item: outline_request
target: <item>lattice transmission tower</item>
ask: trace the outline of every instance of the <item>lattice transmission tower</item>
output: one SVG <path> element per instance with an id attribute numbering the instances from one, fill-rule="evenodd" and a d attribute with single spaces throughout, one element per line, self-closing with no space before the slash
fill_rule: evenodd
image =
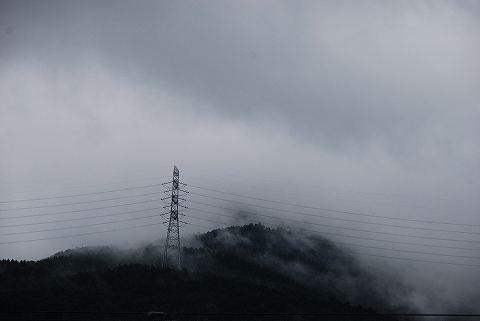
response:
<path id="1" fill-rule="evenodd" d="M 161 215 L 169 220 L 163 223 L 168 223 L 167 235 L 165 245 L 162 267 L 169 267 L 181 269 L 181 259 L 180 236 L 179 232 L 180 224 L 187 224 L 179 220 L 179 218 L 184 216 L 183 211 L 188 208 L 181 204 L 185 202 L 184 196 L 187 192 L 183 188 L 187 185 L 179 181 L 179 169 L 174 165 L 173 174 L 173 181 L 161 184 L 166 188 L 165 192 L 168 196 L 162 199 L 167 205 L 163 207 L 167 210 Z"/>

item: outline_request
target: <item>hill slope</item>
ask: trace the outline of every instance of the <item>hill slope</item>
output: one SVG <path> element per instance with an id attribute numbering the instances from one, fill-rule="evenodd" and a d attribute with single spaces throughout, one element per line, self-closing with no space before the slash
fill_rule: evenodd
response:
<path id="1" fill-rule="evenodd" d="M 365 282 L 369 279 L 350 256 L 345 255 L 330 242 L 317 237 L 301 238 L 283 229 L 269 229 L 260 224 L 216 230 L 195 237 L 197 246 L 184 248 L 183 259 L 184 271 L 178 271 L 160 268 L 161 254 L 160 247 L 149 246 L 138 250 L 116 251 L 107 247 L 76 249 L 58 253 L 52 257 L 37 262 L 0 260 L 0 311 L 53 311 L 49 314 L 8 314 L 7 317 L 50 318 L 75 318 L 79 317 L 107 319 L 112 316 L 106 312 L 157 311 L 166 311 L 170 313 L 323 313 L 374 313 L 371 308 L 354 307 L 346 301 L 349 297 L 364 296 L 386 312 L 390 308 L 375 290 Z M 114 318 L 143 318 L 147 315 L 133 314 L 118 315 Z M 197 316 L 184 316 L 180 319 L 205 319 Z M 254 317 L 238 316 L 238 320 L 249 319 Z M 388 319 L 376 316 L 371 320 L 384 320 Z M 93 312 L 90 314 L 71 314 L 75 312 Z M 258 320 L 270 318 L 257 316 Z M 366 315 L 362 320 L 370 320 Z M 236 318 L 228 315 L 229 320 Z"/>

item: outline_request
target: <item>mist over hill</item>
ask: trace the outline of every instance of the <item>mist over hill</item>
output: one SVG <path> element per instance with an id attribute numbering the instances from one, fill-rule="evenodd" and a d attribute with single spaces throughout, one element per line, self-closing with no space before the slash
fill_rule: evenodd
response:
<path id="1" fill-rule="evenodd" d="M 0 307 L 16 310 L 117 310 L 233 311 L 244 297 L 246 310 L 318 310 L 329 300 L 382 311 L 480 314 L 480 62 L 480 0 L 357 1 L 2 1 L 0 10 L 0 259 L 39 260 L 34 262 L 0 261 Z M 180 170 L 179 182 L 187 185 L 185 226 L 181 236 L 203 233 L 193 239 L 182 239 L 184 272 L 171 272 L 161 269 L 162 243 L 144 246 L 159 237 L 165 184 L 172 179 L 172 165 Z M 331 240 L 262 227 L 238 227 L 202 234 L 214 228 L 253 223 L 307 230 Z M 122 247 L 73 248 L 109 244 Z M 124 244 L 136 244 L 137 249 L 126 250 Z"/>
<path id="2" fill-rule="evenodd" d="M 243 226 L 234 226 L 197 235 L 184 242 L 181 271 L 161 267 L 163 246 L 149 245 L 143 248 L 123 250 L 109 247 L 92 247 L 69 249 L 39 261 L 0 260 L 0 311 L 95 311 L 99 312 L 118 311 L 158 311 L 194 313 L 339 313 L 412 312 L 400 299 L 410 291 L 393 272 L 387 275 L 366 270 L 350 255 L 330 241 L 317 236 L 300 235 L 282 228 L 271 229 L 260 224 L 251 224 Z"/>
<path id="3" fill-rule="evenodd" d="M 224 273 L 233 273 L 255 277 L 259 276 L 265 278 L 273 277 L 293 280 L 312 289 L 324 299 L 336 298 L 341 300 L 389 311 L 400 309 L 404 311 L 409 310 L 401 301 L 401 297 L 406 295 L 409 290 L 398 275 L 383 270 L 382 274 L 364 269 L 351 254 L 346 253 L 332 242 L 320 236 L 304 235 L 281 228 L 271 229 L 260 224 L 250 224 L 243 226 L 239 226 L 216 230 L 196 236 L 196 240 L 201 244 L 198 248 L 185 247 L 184 265 L 190 269 L 197 270 L 212 270 Z"/>

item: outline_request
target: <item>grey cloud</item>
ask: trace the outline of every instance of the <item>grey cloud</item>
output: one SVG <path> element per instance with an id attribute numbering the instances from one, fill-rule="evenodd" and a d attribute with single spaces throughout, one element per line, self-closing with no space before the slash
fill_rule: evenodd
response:
<path id="1" fill-rule="evenodd" d="M 219 2 L 1 1 L 0 6 L 0 193 L 2 200 L 50 196 L 44 189 L 66 194 L 84 183 L 78 176 L 94 177 L 87 185 L 114 183 L 115 179 L 101 175 L 114 172 L 118 180 L 128 181 L 146 177 L 133 170 L 177 164 L 189 183 L 199 177 L 207 178 L 198 184 L 238 183 L 242 177 L 259 178 L 266 181 L 248 180 L 246 188 L 224 184 L 219 189 L 295 203 L 393 217 L 478 224 L 480 133 L 480 89 L 479 5 L 472 1 L 336 2 Z M 78 245 L 109 244 L 117 239 L 157 238 L 158 229 L 140 235 L 133 232 L 77 239 L 2 246 L 2 253 L 10 258 L 35 257 Z M 479 297 L 464 285 L 476 284 L 473 269 L 461 268 L 445 271 L 450 277 L 461 270 L 464 296 L 451 293 L 452 302 Z M 243 219 L 256 220 L 266 213 L 289 225 L 294 214 L 257 209 L 252 201 L 247 214 L 238 212 L 236 225 Z M 324 219 L 313 220 L 310 228 L 338 234 L 334 241 L 344 240 L 336 228 L 327 228 Z M 235 174 L 233 178 L 204 176 L 198 169 Z M 427 288 L 436 280 L 424 281 L 425 272 L 410 276 Z M 10 182 L 33 182 L 30 189 L 38 193 L 28 193 Z M 376 227 L 378 231 L 395 232 L 395 228 Z M 221 221 L 219 217 L 205 213 L 204 218 Z M 466 235 L 466 239 L 478 242 L 478 235 Z M 310 224 L 310 218 L 302 217 L 302 226 Z M 184 231 L 195 232 L 195 227 L 186 226 Z M 267 193 L 262 186 L 276 191 Z M 476 249 L 466 251 L 472 256 Z M 399 249 L 410 248 L 404 243 Z"/>
<path id="2" fill-rule="evenodd" d="M 436 117 L 461 102 L 453 98 L 458 81 L 447 79 L 454 76 L 463 83 L 477 80 L 478 65 L 475 58 L 480 49 L 472 41 L 478 34 L 478 30 L 468 28 L 479 24 L 449 1 L 432 4 L 360 4 L 347 6 L 343 4 L 309 3 L 298 6 L 288 2 L 262 3 L 187 2 L 177 3 L 146 2 L 141 4 L 109 2 L 63 3 L 10 3 L 18 28 L 16 45 L 26 54 L 42 55 L 54 65 L 86 60 L 92 55 L 113 70 L 126 72 L 139 81 L 165 86 L 173 91 L 211 105 L 225 117 L 249 119 L 257 116 L 289 122 L 292 135 L 333 149 L 348 148 L 353 144 L 368 145 L 379 141 L 386 145 L 394 155 L 409 155 L 424 142 L 416 142 L 416 137 L 425 135 L 429 124 L 441 128 L 448 119 Z M 468 99 L 462 101 L 462 110 L 474 108 L 475 91 L 467 89 Z M 3 54 L 8 57 L 8 47 Z"/>

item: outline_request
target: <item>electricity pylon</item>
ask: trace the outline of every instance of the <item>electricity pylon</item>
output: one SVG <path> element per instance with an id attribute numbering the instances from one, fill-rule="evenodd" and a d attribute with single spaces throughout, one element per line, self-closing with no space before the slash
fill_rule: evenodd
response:
<path id="1" fill-rule="evenodd" d="M 179 231 L 180 223 L 185 223 L 180 221 L 179 220 L 179 216 L 183 216 L 182 211 L 187 208 L 181 204 L 186 200 L 183 197 L 187 192 L 181 189 L 187 185 L 179 182 L 179 169 L 174 165 L 173 175 L 173 179 L 171 182 L 163 183 L 162 185 L 167 188 L 165 192 L 168 196 L 162 200 L 169 204 L 163 207 L 168 211 L 161 216 L 169 216 L 167 234 L 163 258 L 162 267 L 171 267 L 181 269 L 181 261 L 180 236 Z M 171 183 L 171 187 L 167 186 Z"/>

